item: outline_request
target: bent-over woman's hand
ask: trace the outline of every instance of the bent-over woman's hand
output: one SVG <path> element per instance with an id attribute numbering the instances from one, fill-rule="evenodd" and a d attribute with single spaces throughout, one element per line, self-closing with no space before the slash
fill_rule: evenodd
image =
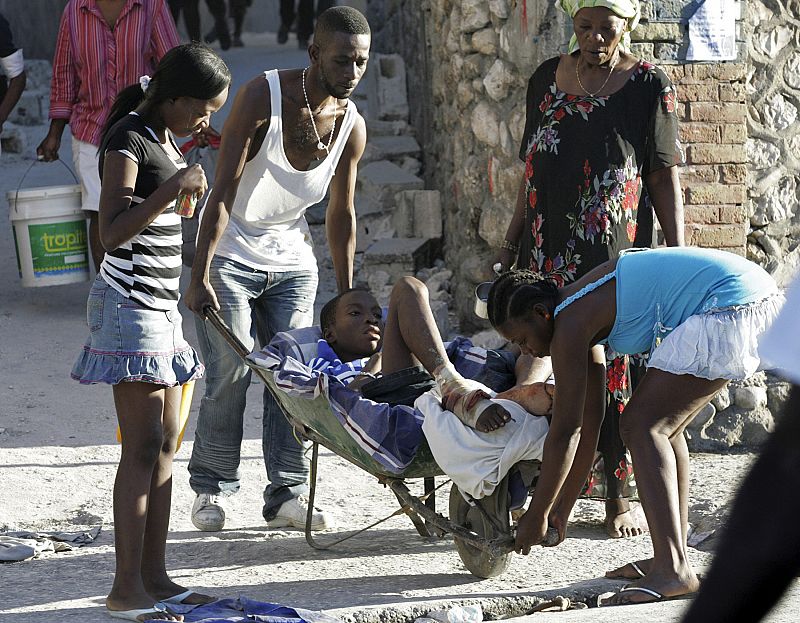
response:
<path id="1" fill-rule="evenodd" d="M 566 537 L 569 512 L 565 515 L 557 510 L 552 510 L 548 518 L 549 527 L 547 537 L 543 543 L 544 546 L 555 546 L 563 542 Z"/>
<path id="2" fill-rule="evenodd" d="M 517 531 L 515 541 L 515 551 L 520 554 L 524 555 L 528 555 L 532 546 L 540 544 L 544 541 L 547 535 L 548 525 L 546 517 L 542 516 L 535 516 L 533 512 L 529 509 L 519 520 L 517 527 Z"/>

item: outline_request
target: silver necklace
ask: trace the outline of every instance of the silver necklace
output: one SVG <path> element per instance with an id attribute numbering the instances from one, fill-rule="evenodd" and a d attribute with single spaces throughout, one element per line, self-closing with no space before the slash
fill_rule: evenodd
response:
<path id="1" fill-rule="evenodd" d="M 318 132 L 314 118 L 314 115 L 310 105 L 306 90 L 305 77 L 308 67 L 303 69 L 302 76 L 302 87 L 307 108 L 308 108 L 312 123 L 313 130 L 318 141 L 316 146 L 318 150 L 324 149 L 328 155 L 332 143 L 335 129 L 337 106 L 337 101 L 334 97 L 333 124 L 330 132 L 330 136 L 327 145 L 324 144 Z"/>
<path id="2" fill-rule="evenodd" d="M 576 76 L 578 83 L 580 87 L 585 93 L 591 97 L 594 97 L 603 90 L 608 82 L 619 59 L 619 55 L 617 58 L 609 67 L 609 72 L 605 80 L 599 89 L 598 88 L 595 92 L 591 92 L 582 84 L 579 73 L 579 66 L 580 56 L 576 62 Z"/>

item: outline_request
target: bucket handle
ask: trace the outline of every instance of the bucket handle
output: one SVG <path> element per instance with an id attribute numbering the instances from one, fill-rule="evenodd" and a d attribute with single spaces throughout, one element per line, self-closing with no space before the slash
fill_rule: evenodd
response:
<path id="1" fill-rule="evenodd" d="M 38 162 L 44 162 L 38 159 L 34 159 L 25 171 L 18 184 L 15 193 L 14 209 L 15 211 L 18 204 L 18 195 L 24 181 L 31 170 Z M 57 159 L 56 162 L 59 162 L 71 175 L 76 183 L 80 185 L 80 181 L 74 171 L 61 159 Z"/>

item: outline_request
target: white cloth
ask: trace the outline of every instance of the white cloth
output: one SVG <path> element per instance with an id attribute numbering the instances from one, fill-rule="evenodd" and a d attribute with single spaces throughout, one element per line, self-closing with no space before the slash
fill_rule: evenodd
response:
<path id="1" fill-rule="evenodd" d="M 216 254 L 264 272 L 317 271 L 309 228 L 304 216 L 306 209 L 323 200 L 358 115 L 355 104 L 350 100 L 339 130 L 328 155 L 314 168 L 307 171 L 296 170 L 288 160 L 284 148 L 281 87 L 278 70 L 264 72 L 270 88 L 271 114 L 268 130 L 261 147 L 252 160 L 246 163 L 238 187 L 229 222 L 216 248 Z"/>
<path id="2" fill-rule="evenodd" d="M 779 369 L 778 372 L 796 384 L 800 384 L 800 330 L 797 323 L 800 316 L 800 274 L 798 274 L 790 286 L 786 294 L 786 302 L 780 313 L 770 328 L 762 338 L 759 349 L 759 353 L 763 359 L 774 367 Z"/>
<path id="3" fill-rule="evenodd" d="M 12 79 L 23 73 L 24 69 L 24 61 L 22 49 L 17 49 L 15 52 L 5 57 L 0 58 L 0 66 L 8 80 Z"/>
<path id="4" fill-rule="evenodd" d="M 415 407 L 425 415 L 422 428 L 434 457 L 441 468 L 463 492 L 479 499 L 492 494 L 496 487 L 514 465 L 521 460 L 541 460 L 543 448 L 549 425 L 545 417 L 531 415 L 515 402 L 502 399 L 491 399 L 509 411 L 513 419 L 504 426 L 492 432 L 483 433 L 466 426 L 451 412 L 443 410 L 436 389 L 425 393 L 415 401 Z M 487 387 L 487 393 L 492 393 Z"/>
<path id="5" fill-rule="evenodd" d="M 741 380 L 768 366 L 761 361 L 758 350 L 759 340 L 777 316 L 784 301 L 783 294 L 777 293 L 766 299 L 750 304 L 691 316 L 673 330 L 651 353 L 647 362 L 648 368 L 655 368 L 678 375 L 687 374 L 706 379 Z"/>
<path id="6" fill-rule="evenodd" d="M 99 212 L 99 205 L 101 182 L 99 176 L 97 146 L 79 140 L 73 136 L 72 143 L 73 162 L 81 185 L 82 209 L 86 211 Z"/>

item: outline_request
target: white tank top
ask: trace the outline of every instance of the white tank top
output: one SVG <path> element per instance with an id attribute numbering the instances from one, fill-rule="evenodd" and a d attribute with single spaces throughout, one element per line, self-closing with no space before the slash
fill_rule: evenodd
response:
<path id="1" fill-rule="evenodd" d="M 259 151 L 252 160 L 246 163 L 239 184 L 228 225 L 217 246 L 216 255 L 232 259 L 258 270 L 281 272 L 300 270 L 317 270 L 310 232 L 304 215 L 307 208 L 319 202 L 324 198 L 358 114 L 354 103 L 349 101 L 338 135 L 328 155 L 313 169 L 306 171 L 297 170 L 291 165 L 284 151 L 281 89 L 278 69 L 264 72 L 270 88 L 271 111 L 270 124 Z"/>

